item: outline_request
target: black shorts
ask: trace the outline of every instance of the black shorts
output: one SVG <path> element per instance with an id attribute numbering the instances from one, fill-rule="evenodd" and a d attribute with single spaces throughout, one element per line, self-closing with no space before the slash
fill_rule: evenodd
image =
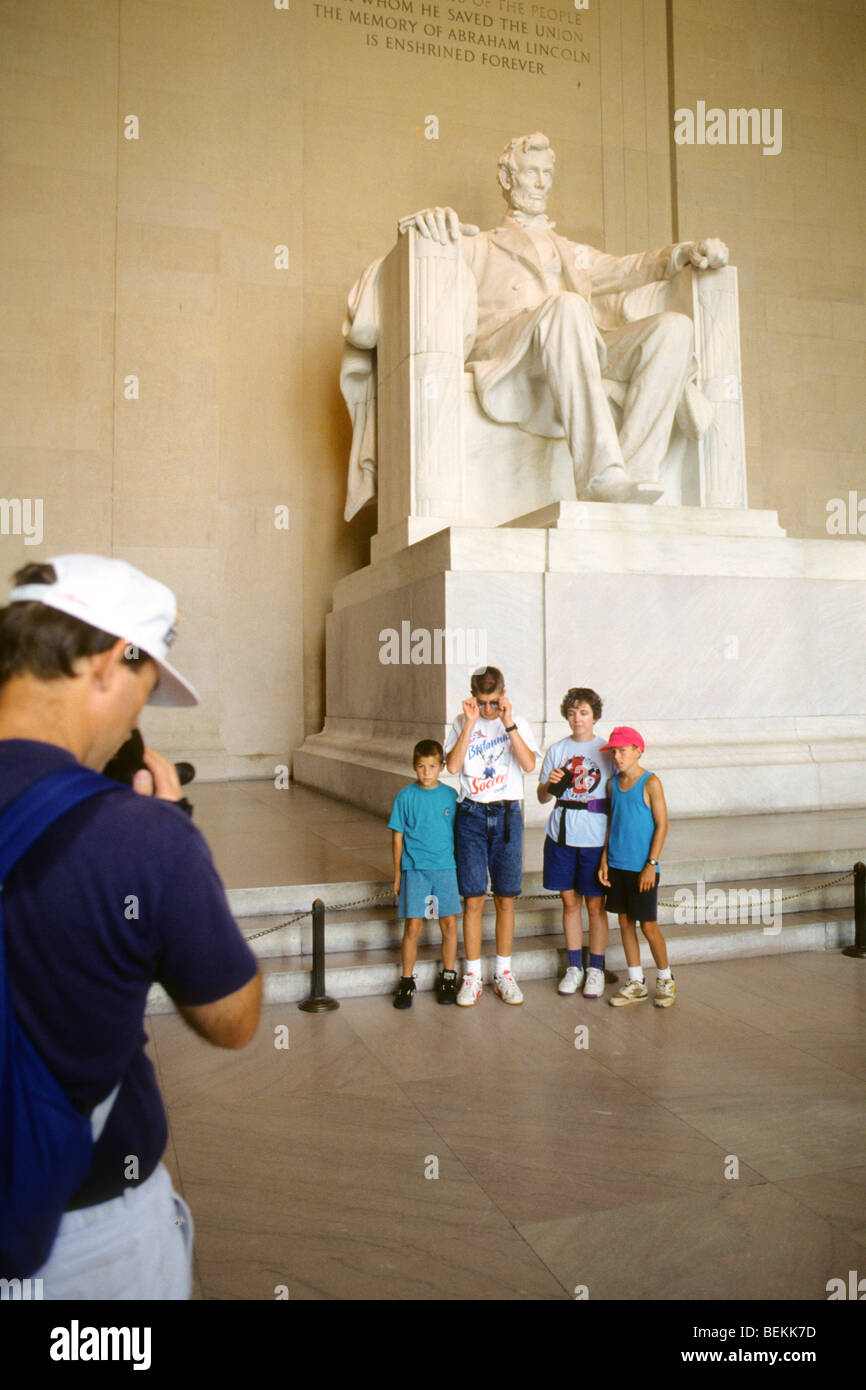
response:
<path id="1" fill-rule="evenodd" d="M 649 890 L 642 893 L 638 887 L 640 872 L 609 867 L 608 874 L 611 886 L 607 891 L 605 908 L 607 912 L 626 915 L 633 920 L 643 922 L 657 922 L 657 894 L 660 874 L 657 869 L 654 886 Z"/>

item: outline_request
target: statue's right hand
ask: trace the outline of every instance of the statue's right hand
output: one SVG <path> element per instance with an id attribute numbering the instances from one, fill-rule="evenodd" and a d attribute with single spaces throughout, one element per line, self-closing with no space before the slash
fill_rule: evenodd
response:
<path id="1" fill-rule="evenodd" d="M 398 223 L 399 231 L 404 234 L 410 227 L 415 227 L 420 234 L 444 245 L 459 240 L 461 235 L 478 235 L 479 228 L 471 224 L 461 224 L 455 210 L 449 207 L 444 208 L 434 207 L 401 218 Z"/>

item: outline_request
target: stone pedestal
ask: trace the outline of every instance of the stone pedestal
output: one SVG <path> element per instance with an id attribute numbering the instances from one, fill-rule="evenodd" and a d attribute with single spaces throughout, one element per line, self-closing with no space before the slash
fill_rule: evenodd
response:
<path id="1" fill-rule="evenodd" d="M 411 775 L 411 750 L 417 739 L 443 736 L 467 695 L 471 670 L 487 661 L 503 669 L 514 708 L 531 721 L 542 749 L 567 731 L 558 706 L 569 686 L 587 685 L 599 691 L 605 704 L 600 733 L 619 723 L 636 726 L 647 740 L 646 764 L 663 777 L 671 815 L 689 816 L 834 808 L 861 804 L 866 766 L 866 545 L 857 541 L 787 539 L 773 512 L 730 508 L 648 507 L 559 502 L 501 527 L 448 527 L 340 581 L 327 627 L 327 716 L 324 731 L 307 739 L 294 761 L 295 780 L 383 814 Z M 546 815 L 535 799 L 535 777 L 526 777 L 527 821 L 540 824 Z"/>

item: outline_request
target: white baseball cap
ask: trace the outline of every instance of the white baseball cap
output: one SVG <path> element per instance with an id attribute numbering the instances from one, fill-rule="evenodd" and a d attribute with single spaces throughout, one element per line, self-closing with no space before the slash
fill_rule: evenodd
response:
<path id="1" fill-rule="evenodd" d="M 200 703 L 198 692 L 164 658 L 176 635 L 177 608 L 174 594 L 168 587 L 124 561 L 97 555 L 74 554 L 54 557 L 45 562 L 53 566 L 57 577 L 54 583 L 29 583 L 12 589 L 7 602 L 35 601 L 56 609 L 123 640 L 151 658 L 159 670 L 159 680 L 146 703 L 164 706 L 190 706 Z"/>

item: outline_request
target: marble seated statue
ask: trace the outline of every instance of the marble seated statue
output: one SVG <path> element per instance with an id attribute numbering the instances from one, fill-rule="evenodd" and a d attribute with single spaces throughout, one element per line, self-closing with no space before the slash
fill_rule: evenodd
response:
<path id="1" fill-rule="evenodd" d="M 710 239 L 617 258 L 556 234 L 544 211 L 553 180 L 554 155 L 545 136 L 538 134 L 511 141 L 499 161 L 498 180 L 509 209 L 501 225 L 488 233 L 461 223 L 452 208 L 432 208 L 401 220 L 396 247 L 366 269 L 349 297 L 341 385 L 353 422 L 346 519 L 378 496 L 379 534 L 403 545 L 450 524 L 498 526 L 560 499 L 737 508 L 746 506 L 736 275 L 722 242 Z"/>

